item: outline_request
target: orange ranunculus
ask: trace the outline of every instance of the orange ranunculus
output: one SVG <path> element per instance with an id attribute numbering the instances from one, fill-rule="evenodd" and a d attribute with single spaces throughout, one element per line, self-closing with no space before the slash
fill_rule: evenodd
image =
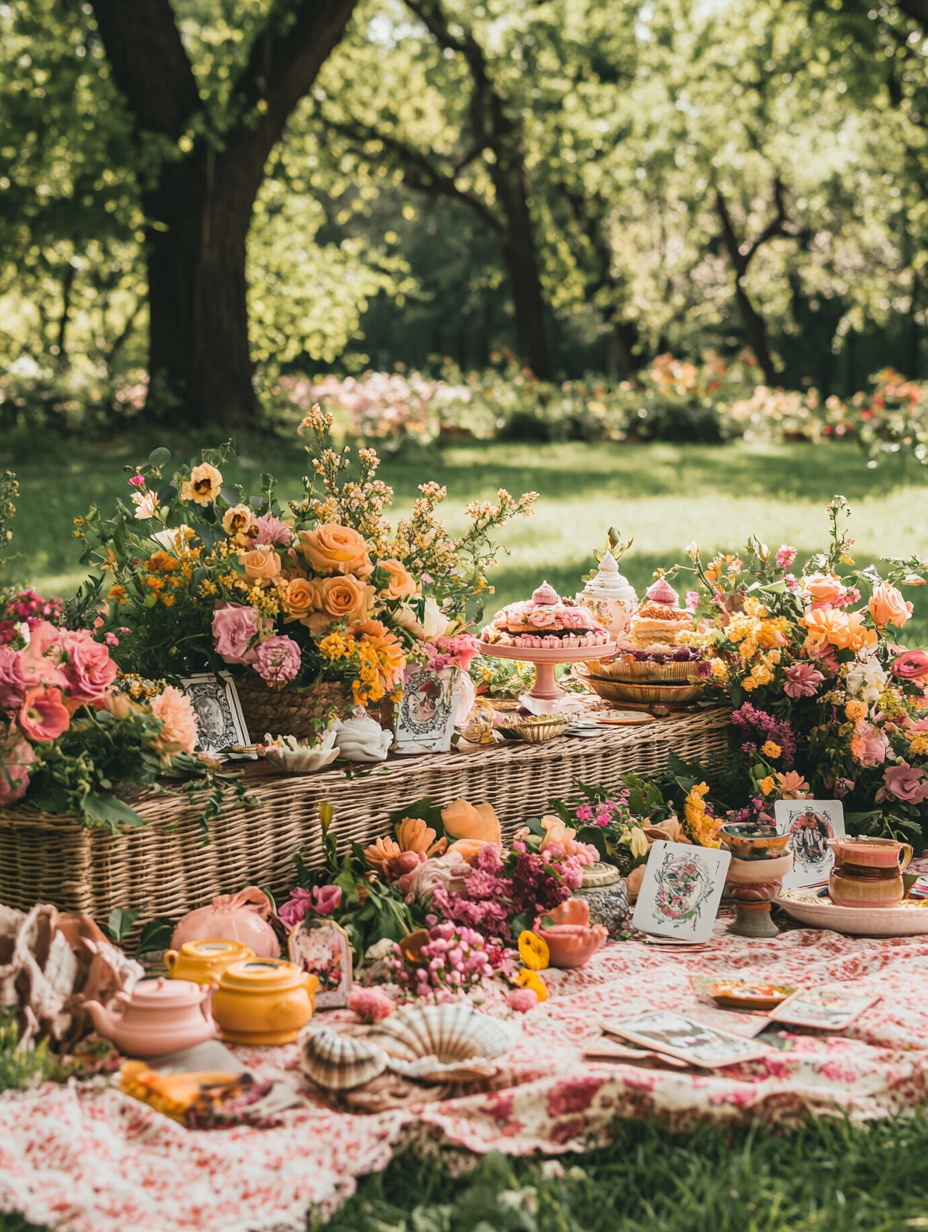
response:
<path id="1" fill-rule="evenodd" d="M 288 582 L 286 590 L 281 599 L 281 605 L 285 614 L 285 623 L 302 620 L 315 610 L 317 601 L 317 593 L 313 584 L 302 577 L 295 577 Z"/>
<path id="2" fill-rule="evenodd" d="M 501 843 L 501 831 L 500 824 L 494 809 L 489 804 L 473 805 L 462 797 L 452 802 L 442 810 L 442 819 L 446 832 L 453 838 L 459 840 L 478 840 L 482 842 Z"/>
<path id="3" fill-rule="evenodd" d="M 247 578 L 258 583 L 268 583 L 279 577 L 281 570 L 281 561 L 279 556 L 272 545 L 261 545 L 243 554 L 239 558 Z"/>
<path id="4" fill-rule="evenodd" d="M 181 498 L 185 501 L 192 501 L 201 505 L 205 505 L 216 499 L 222 489 L 222 475 L 216 468 L 206 462 L 193 468 L 189 480 L 183 482 L 181 489 Z"/>
<path id="5" fill-rule="evenodd" d="M 877 626 L 881 629 L 888 623 L 900 629 L 912 614 L 913 606 L 910 602 L 905 601 L 900 591 L 889 582 L 881 582 L 874 591 L 868 605 L 870 613 Z"/>
<path id="6" fill-rule="evenodd" d="M 300 536 L 304 558 L 316 572 L 327 574 L 355 574 L 362 577 L 368 576 L 373 570 L 369 555 L 368 545 L 361 535 L 351 527 L 329 524 L 318 527 L 315 531 L 302 531 Z"/>
<path id="7" fill-rule="evenodd" d="M 401 642 L 386 627 L 382 622 L 375 620 L 365 620 L 348 625 L 348 632 L 358 638 L 362 638 L 372 645 L 379 657 L 388 688 L 393 688 L 399 681 L 406 665 L 406 655 Z"/>
<path id="8" fill-rule="evenodd" d="M 378 560 L 377 566 L 390 574 L 390 580 L 386 592 L 390 599 L 397 599 L 416 596 L 418 588 L 416 583 L 405 567 L 400 561 L 394 559 Z"/>
<path id="9" fill-rule="evenodd" d="M 800 623 L 809 631 L 805 644 L 806 649 L 811 651 L 820 649 L 827 644 L 837 649 L 846 649 L 851 639 L 851 633 L 848 615 L 844 610 L 826 608 L 815 610 L 809 608 Z"/>
<path id="10" fill-rule="evenodd" d="M 805 585 L 816 606 L 820 604 L 832 604 L 845 594 L 846 589 L 839 579 L 833 574 L 829 575 L 819 573 L 812 575 L 805 579 Z"/>

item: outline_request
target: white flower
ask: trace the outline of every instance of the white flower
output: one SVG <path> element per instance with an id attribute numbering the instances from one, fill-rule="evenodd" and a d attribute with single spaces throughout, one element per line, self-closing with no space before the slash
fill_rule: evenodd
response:
<path id="1" fill-rule="evenodd" d="M 156 493 L 152 492 L 141 493 L 137 492 L 132 494 L 132 499 L 136 506 L 135 518 L 138 520 L 144 520 L 151 519 L 157 516 L 158 503 Z"/>
<path id="2" fill-rule="evenodd" d="M 849 693 L 859 693 L 864 701 L 871 703 L 876 701 L 885 688 L 888 677 L 875 658 L 849 664 L 845 683 Z"/>
<path id="3" fill-rule="evenodd" d="M 443 614 L 435 598 L 429 597 L 425 599 L 423 624 L 425 640 L 432 641 L 437 637 L 443 636 L 450 623 L 450 619 Z"/>

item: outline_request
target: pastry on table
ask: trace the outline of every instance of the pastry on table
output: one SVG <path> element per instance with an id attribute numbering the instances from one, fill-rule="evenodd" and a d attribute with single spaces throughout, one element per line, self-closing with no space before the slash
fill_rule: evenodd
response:
<path id="1" fill-rule="evenodd" d="M 481 637 L 484 642 L 492 645 L 531 649 L 543 649 L 550 650 L 608 645 L 610 641 L 609 632 L 590 609 L 571 599 L 562 599 L 548 582 L 544 582 L 533 594 L 531 599 L 510 604 L 495 615 L 491 623 L 482 630 Z"/>

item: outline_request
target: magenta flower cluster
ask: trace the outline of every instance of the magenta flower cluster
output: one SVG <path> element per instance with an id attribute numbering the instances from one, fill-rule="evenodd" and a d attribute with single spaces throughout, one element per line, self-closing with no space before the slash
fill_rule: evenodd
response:
<path id="1" fill-rule="evenodd" d="M 604 802 L 595 802 L 583 804 L 575 809 L 575 819 L 582 824 L 595 825 L 602 828 L 612 824 L 626 823 L 632 818 L 628 804 L 630 793 L 628 789 L 622 789 L 615 793 L 615 799 L 611 799 Z"/>
<path id="2" fill-rule="evenodd" d="M 468 633 L 463 633 L 453 636 L 444 636 L 436 638 L 432 643 L 424 643 L 422 648 L 428 656 L 428 666 L 435 671 L 440 671 L 449 666 L 458 666 L 465 672 L 478 652 L 476 637 Z"/>
<path id="3" fill-rule="evenodd" d="M 43 619 L 54 623 L 61 618 L 63 604 L 60 598 L 45 600 L 32 589 L 27 589 L 9 598 L 6 602 L 6 617 L 13 621 L 27 621 L 30 625 Z"/>
<path id="4" fill-rule="evenodd" d="M 405 958 L 399 945 L 394 943 L 394 957 L 392 961 L 397 984 L 418 996 L 425 996 L 443 990 L 456 992 L 467 991 L 484 977 L 493 975 L 493 969 L 481 934 L 470 927 L 456 925 L 449 920 L 438 924 L 434 915 L 426 918 L 430 924 L 429 933 L 432 940 L 421 948 L 418 962 Z"/>
<path id="5" fill-rule="evenodd" d="M 743 729 L 746 735 L 758 737 L 755 743 L 762 744 L 770 739 L 781 748 L 783 764 L 789 765 L 793 762 L 796 752 L 795 736 L 789 722 L 777 719 L 772 715 L 755 707 L 750 703 L 744 703 L 741 707 L 732 712 L 731 721 Z"/>
<path id="6" fill-rule="evenodd" d="M 583 867 L 576 856 L 568 856 L 559 844 L 551 844 L 542 852 L 530 852 L 523 841 L 514 840 L 510 851 L 504 853 L 501 847 L 489 843 L 481 849 L 468 875 L 465 893 L 450 892 L 440 885 L 434 892 L 431 906 L 448 919 L 481 931 L 485 935 L 510 940 L 510 920 L 527 913 L 531 917 L 549 912 L 570 897 L 570 891 L 579 887 L 583 880 Z"/>

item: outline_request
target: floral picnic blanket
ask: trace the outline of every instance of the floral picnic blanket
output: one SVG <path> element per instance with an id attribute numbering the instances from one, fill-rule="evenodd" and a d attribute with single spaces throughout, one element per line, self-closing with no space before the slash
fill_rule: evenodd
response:
<path id="1" fill-rule="evenodd" d="M 688 953 L 629 941 L 607 945 L 581 971 L 548 972 L 551 998 L 525 1016 L 523 1035 L 488 1089 L 460 1098 L 367 1116 L 330 1109 L 303 1086 L 296 1047 L 239 1050 L 243 1063 L 257 1078 L 283 1077 L 299 1091 L 299 1105 L 282 1112 L 271 1128 L 238 1127 L 208 1131 L 189 1131 L 99 1079 L 0 1096 L 0 1210 L 20 1212 L 35 1223 L 82 1232 L 304 1232 L 308 1208 L 331 1211 L 353 1191 L 357 1176 L 386 1167 L 398 1142 L 422 1134 L 478 1153 L 496 1149 L 512 1154 L 577 1152 L 606 1142 L 614 1118 L 656 1114 L 680 1129 L 696 1121 L 792 1123 L 811 1114 L 845 1114 L 856 1121 L 886 1116 L 925 1103 L 928 1084 L 928 1024 L 923 1002 L 928 976 L 928 937 L 882 940 L 843 937 L 833 932 L 797 929 L 763 942 L 728 935 L 723 916 L 708 950 Z M 599 1023 L 654 1008 L 684 1011 L 712 1005 L 694 993 L 691 976 L 747 976 L 808 987 L 832 982 L 882 998 L 836 1038 L 784 1027 L 767 1057 L 716 1071 L 669 1070 L 584 1058 L 584 1050 L 601 1037 Z"/>

